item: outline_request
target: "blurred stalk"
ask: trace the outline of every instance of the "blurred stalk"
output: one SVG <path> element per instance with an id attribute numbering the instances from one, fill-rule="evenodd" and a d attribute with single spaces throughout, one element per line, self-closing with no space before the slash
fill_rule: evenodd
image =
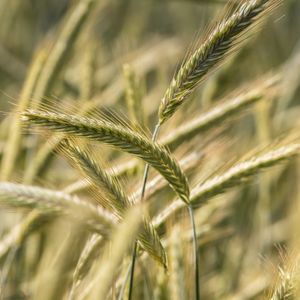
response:
<path id="1" fill-rule="evenodd" d="M 169 287 L 170 285 L 171 300 L 179 300 L 186 299 L 185 293 L 184 280 L 185 276 L 184 275 L 184 269 L 182 266 L 182 251 L 181 251 L 183 243 L 181 236 L 179 227 L 175 225 L 172 230 L 170 238 L 170 256 L 169 254 L 170 260 L 170 282 Z"/>
<path id="2" fill-rule="evenodd" d="M 126 94 L 126 102 L 130 120 L 134 129 L 138 130 L 145 127 L 145 117 L 143 109 L 142 100 L 143 94 L 142 90 L 143 90 L 142 86 L 141 81 L 137 76 L 130 65 L 126 64 L 123 67 L 123 72 L 125 80 L 126 80 L 125 84 L 126 90 L 125 88 Z"/>
<path id="3" fill-rule="evenodd" d="M 19 153 L 20 148 L 22 140 L 22 125 L 19 119 L 19 112 L 25 110 L 29 107 L 34 88 L 42 71 L 46 57 L 45 49 L 42 46 L 37 52 L 33 60 L 21 92 L 16 111 L 12 118 L 11 124 L 9 130 L 9 134 L 7 142 L 5 146 L 2 160 L 1 169 L 1 180 L 5 181 L 10 178 L 16 164 L 16 160 Z"/>
<path id="4" fill-rule="evenodd" d="M 96 45 L 92 42 L 91 41 L 88 45 L 87 50 L 84 54 L 83 63 L 81 69 L 82 69 L 80 85 L 80 100 L 83 104 L 84 103 L 92 98 L 94 92 L 95 84 L 94 80 L 95 74 L 96 55 L 97 49 Z"/>
<path id="5" fill-rule="evenodd" d="M 271 178 L 269 173 L 260 174 L 260 180 L 258 181 L 259 193 L 259 197 L 256 209 L 256 218 L 256 222 L 254 223 L 257 228 L 258 232 L 260 233 L 271 224 L 271 215 L 272 211 L 271 198 Z M 272 101 L 263 101 L 257 105 L 257 109 L 255 114 L 256 124 L 256 131 L 257 135 L 258 143 L 264 145 L 270 143 L 272 137 L 271 128 L 271 120 L 270 118 Z M 262 249 L 262 245 L 260 241 L 256 241 L 260 244 L 261 251 Z M 267 97 L 275 97 L 272 95 L 268 95 Z M 272 236 L 269 236 L 270 241 L 272 240 Z M 256 235 L 260 237 L 260 234 Z"/>

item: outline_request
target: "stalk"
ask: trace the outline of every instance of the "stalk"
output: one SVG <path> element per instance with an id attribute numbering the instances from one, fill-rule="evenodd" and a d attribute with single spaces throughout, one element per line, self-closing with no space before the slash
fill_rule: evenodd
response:
<path id="1" fill-rule="evenodd" d="M 193 240 L 193 254 L 194 264 L 194 268 L 195 292 L 195 298 L 198 300 L 200 299 L 200 291 L 199 272 L 199 259 L 197 253 L 197 236 L 195 222 L 193 210 L 192 205 L 189 205 L 188 208 L 190 220 L 192 226 Z"/>
<path id="2" fill-rule="evenodd" d="M 194 267 L 195 289 L 195 299 L 200 300 L 200 295 L 199 272 L 199 261 L 197 253 L 197 236 L 193 210 L 191 204 L 188 207 L 189 212 L 190 222 L 192 226 L 193 238 L 193 253 Z M 129 289 L 128 300 L 132 299 L 133 286 L 134 278 L 135 264 L 138 247 L 137 241 L 136 240 L 132 253 L 132 257 L 130 273 L 130 278 Z M 144 172 L 142 189 L 140 201 L 143 201 L 145 193 L 148 176 L 150 167 L 149 164 L 146 164 Z M 152 141 L 155 142 L 158 137 L 161 124 L 159 122 L 155 127 L 152 137 Z M 120 290 L 124 291 L 124 287 Z M 127 282 L 127 277 L 126 280 Z"/>
<path id="3" fill-rule="evenodd" d="M 136 240 L 135 242 L 132 253 L 132 257 L 130 274 L 130 278 L 129 289 L 128 300 L 131 300 L 132 298 L 133 286 L 134 279 L 135 263 L 138 249 L 138 245 Z M 142 191 L 141 194 L 140 201 L 141 203 L 144 199 L 145 192 L 146 188 L 147 181 L 150 167 L 149 164 L 146 164 L 143 177 Z M 155 127 L 152 137 L 152 141 L 155 142 L 158 136 L 160 127 L 160 124 L 157 124 Z M 126 279 L 125 283 L 126 285 L 127 277 Z M 123 287 L 122 290 L 124 290 Z"/>

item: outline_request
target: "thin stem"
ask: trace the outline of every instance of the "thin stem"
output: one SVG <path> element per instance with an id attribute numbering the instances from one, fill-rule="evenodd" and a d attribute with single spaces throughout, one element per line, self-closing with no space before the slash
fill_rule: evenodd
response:
<path id="1" fill-rule="evenodd" d="M 136 256 L 138 249 L 138 244 L 136 240 L 132 254 L 132 258 L 130 274 L 130 282 L 129 287 L 128 300 L 131 300 L 132 298 L 133 285 L 134 277 L 134 272 L 135 266 Z M 150 168 L 149 164 L 146 164 L 143 177 L 142 191 L 141 194 L 140 201 L 141 203 L 144 199 L 147 181 L 149 172 L 149 168 Z M 161 124 L 157 124 L 155 127 L 152 137 L 152 141 L 155 142 L 159 133 L 160 125 Z M 127 281 L 126 279 L 125 283 L 126 285 L 126 281 Z"/>
<path id="2" fill-rule="evenodd" d="M 136 240 L 133 248 L 132 257 L 132 258 L 130 274 L 129 291 L 128 295 L 128 299 L 131 300 L 132 298 L 133 287 L 134 275 L 135 268 L 136 256 L 137 251 L 138 247 L 137 241 Z"/>
<path id="3" fill-rule="evenodd" d="M 148 178 L 149 171 L 150 165 L 148 164 L 146 164 L 143 177 L 143 182 L 141 196 L 140 200 L 143 201 L 145 193 L 147 180 Z M 160 127 L 160 124 L 157 124 L 155 127 L 152 137 L 152 141 L 155 142 L 158 136 Z"/>
<path id="4" fill-rule="evenodd" d="M 192 205 L 189 205 L 188 208 L 190 220 L 192 225 L 193 237 L 193 250 L 194 268 L 195 288 L 195 298 L 196 300 L 200 300 L 200 291 L 199 272 L 199 262 L 197 252 L 197 239 L 195 222 Z"/>

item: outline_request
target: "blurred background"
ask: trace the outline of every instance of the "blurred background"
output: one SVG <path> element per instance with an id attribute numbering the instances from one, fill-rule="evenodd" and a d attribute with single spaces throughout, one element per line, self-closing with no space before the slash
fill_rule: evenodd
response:
<path id="1" fill-rule="evenodd" d="M 146 132 L 152 130 L 155 124 L 160 101 L 174 74 L 187 54 L 200 44 L 209 30 L 223 14 L 228 0 L 103 0 L 96 1 L 74 0 L 0 0 L 0 177 L 2 181 L 17 182 L 70 192 L 89 199 L 91 195 L 82 184 L 80 173 L 75 171 L 66 160 L 53 153 L 53 144 L 46 143 L 46 139 L 22 131 L 14 112 L 42 102 L 46 105 L 59 107 L 62 111 L 76 111 L 88 103 L 94 103 L 97 109 L 116 112 L 125 118 L 131 118 L 126 100 L 127 82 L 124 64 L 129 65 L 138 82 L 137 87 L 142 103 L 140 108 Z M 297 131 L 299 118 L 300 48 L 300 0 L 285 0 L 276 12 L 251 33 L 251 37 L 230 59 L 203 82 L 187 103 L 162 130 L 162 137 L 174 132 L 181 125 L 225 100 L 261 87 L 266 78 L 280 77 L 273 89 L 264 94 L 264 99 L 226 120 L 214 128 L 172 147 L 172 151 L 179 161 L 189 154 L 195 155 L 186 169 L 192 186 L 225 170 L 234 163 L 253 154 L 255 148 L 266 149 L 279 139 Z M 199 236 L 199 255 L 201 259 L 201 282 L 203 299 L 271 299 L 272 291 L 287 269 L 298 260 L 299 192 L 299 164 L 296 158 L 257 176 L 249 184 L 242 185 L 212 200 L 195 211 Z M 0 299 L 67 299 L 70 268 L 62 269 L 58 262 L 63 260 L 63 253 L 70 245 L 61 246 L 67 235 L 78 250 L 72 259 L 77 260 L 82 247 L 69 224 L 60 231 L 62 220 L 53 224 L 47 220 L 46 225 L 37 225 L 17 243 L 0 242 Z M 134 299 L 191 299 L 193 280 L 189 269 L 191 264 L 189 226 L 185 212 L 173 217 L 160 231 L 167 243 L 171 269 L 167 275 L 147 257 L 148 281 L 142 278 L 143 268 L 139 265 Z M 3 240 L 30 212 L 1 206 L 0 217 L 0 233 Z M 128 193 L 135 192 L 140 185 L 143 164 L 139 162 L 122 174 Z M 155 214 L 173 199 L 169 190 L 164 188 L 151 195 L 151 214 Z M 107 147 L 97 149 L 107 166 L 123 165 L 129 158 Z M 66 277 L 57 282 L 43 273 L 49 270 Z M 12 132 L 22 132 L 13 142 Z M 56 263 L 52 263 L 51 253 L 56 255 Z M 43 294 L 47 282 L 52 287 Z M 124 273 L 129 260 L 124 258 Z M 151 179 L 157 174 L 151 170 Z"/>

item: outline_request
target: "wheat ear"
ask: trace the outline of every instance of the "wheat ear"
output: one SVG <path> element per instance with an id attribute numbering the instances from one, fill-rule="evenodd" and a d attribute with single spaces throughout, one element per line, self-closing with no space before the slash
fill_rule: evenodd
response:
<path id="1" fill-rule="evenodd" d="M 247 89 L 242 89 L 246 92 L 239 93 L 235 93 L 236 95 L 225 100 L 203 113 L 201 113 L 190 121 L 184 123 L 168 134 L 159 139 L 160 144 L 167 146 L 170 150 L 174 150 L 177 146 L 182 144 L 185 141 L 197 136 L 197 134 L 202 133 L 223 123 L 229 118 L 234 116 L 245 109 L 249 108 L 252 105 L 264 99 L 264 96 L 269 92 L 271 88 L 275 88 L 282 79 L 281 73 L 277 73 L 271 76 L 267 76 L 263 83 L 253 88 L 253 84 L 250 84 Z M 116 166 L 116 176 L 120 176 L 130 171 L 136 170 L 139 162 L 132 160 L 123 164 Z M 73 193 L 84 189 L 89 186 L 89 182 L 80 180 L 67 187 L 68 193 Z M 179 161 L 179 162 L 186 173 L 185 166 L 188 161 Z M 134 195 L 135 200 L 141 193 L 137 191 Z M 151 187 L 155 185 L 154 184 L 150 184 Z M 195 152 L 191 157 L 196 154 Z"/>
<path id="2" fill-rule="evenodd" d="M 299 298 L 299 253 L 291 253 L 286 257 L 285 257 L 283 266 L 278 266 L 278 276 L 277 281 L 272 291 L 272 295 L 268 298 L 271 300 L 291 300 Z"/>
<path id="3" fill-rule="evenodd" d="M 251 0 L 243 2 L 239 5 L 231 16 L 222 20 L 208 36 L 204 42 L 191 56 L 183 65 L 180 69 L 178 73 L 173 79 L 162 100 L 159 110 L 160 125 L 168 120 L 193 91 L 203 78 L 219 64 L 224 61 L 232 51 L 236 49 L 240 42 L 245 39 L 245 33 L 259 22 L 263 17 L 280 3 L 280 0 Z"/>
<path id="4" fill-rule="evenodd" d="M 86 224 L 91 231 L 99 233 L 105 237 L 110 234 L 112 226 L 117 225 L 117 219 L 110 213 L 87 202 L 82 201 L 77 197 L 68 195 L 68 194 L 38 187 L 4 182 L 0 182 L 0 204 L 10 207 L 25 208 L 38 209 L 45 213 L 60 214 L 68 216 L 73 219 L 78 220 L 84 224 Z"/>
<path id="5" fill-rule="evenodd" d="M 166 149 L 150 141 L 146 137 L 127 128 L 104 121 L 78 116 L 71 116 L 59 113 L 54 113 L 32 110 L 28 110 L 22 113 L 22 119 L 27 122 L 41 126 L 43 128 L 53 131 L 65 133 L 71 135 L 85 137 L 91 140 L 103 142 L 116 147 L 124 151 L 137 156 L 144 160 L 152 166 L 168 181 L 170 185 L 183 201 L 188 203 L 189 195 L 189 189 L 187 179 L 175 159 L 170 156 Z"/>
<path id="6" fill-rule="evenodd" d="M 205 156 L 205 154 L 199 151 L 195 151 L 187 155 L 178 161 L 182 169 L 185 173 L 191 172 L 197 168 Z M 144 200 L 147 201 L 165 188 L 166 188 L 168 183 L 165 181 L 161 175 L 157 175 L 147 182 L 147 185 L 145 191 L 145 196 Z M 136 188 L 132 193 L 130 198 L 133 199 L 134 202 L 138 202 L 141 194 L 142 190 L 141 188 Z"/>
<path id="7" fill-rule="evenodd" d="M 266 78 L 262 84 L 257 85 L 257 81 L 254 88 L 252 83 L 241 93 L 235 92 L 236 96 L 233 96 L 225 100 L 203 113 L 202 113 L 195 117 L 190 121 L 184 123 L 177 128 L 159 140 L 160 144 L 167 146 L 170 150 L 174 150 L 177 146 L 199 134 L 205 132 L 211 128 L 214 128 L 225 121 L 229 118 L 248 108 L 259 101 L 263 100 L 265 95 L 269 92 L 271 88 L 276 87 L 282 78 L 281 73 L 280 72 L 273 75 L 265 76 Z M 56 139 L 50 144 L 46 144 L 41 147 L 31 165 L 27 169 L 24 176 L 24 182 L 30 185 L 49 156 L 50 152 L 59 141 Z M 137 168 L 138 162 L 131 161 L 130 163 L 123 165 L 122 172 L 120 174 Z M 78 185 L 74 188 L 76 189 L 84 188 L 88 182 L 85 181 L 83 185 Z"/>
<path id="8" fill-rule="evenodd" d="M 175 134 L 171 135 L 164 140 L 167 145 L 172 147 L 176 146 L 185 140 L 204 130 L 216 125 L 228 117 L 263 98 L 263 91 L 278 82 L 278 75 L 270 78 L 262 85 L 251 93 L 247 93 L 239 97 L 233 99 L 223 104 L 217 106 L 208 112 L 177 129 Z M 193 246 L 194 262 L 195 284 L 195 296 L 197 300 L 200 299 L 199 265 L 199 259 L 197 253 L 196 229 L 192 206 L 190 204 L 188 208 L 190 220 L 193 231 Z M 133 251 L 132 258 L 132 269 L 130 278 L 129 299 L 131 299 L 132 291 L 135 258 L 137 249 L 135 244 Z M 141 201 L 143 199 L 146 188 L 147 179 L 149 170 L 149 165 L 146 165 L 144 175 L 141 196 Z M 160 122 L 156 125 L 152 140 L 155 141 L 158 135 L 161 124 Z"/>
<path id="9" fill-rule="evenodd" d="M 224 192 L 228 189 L 239 185 L 256 174 L 260 173 L 263 170 L 277 165 L 283 161 L 287 160 L 298 154 L 300 150 L 300 143 L 291 143 L 278 147 L 239 163 L 228 169 L 227 171 L 220 175 L 215 176 L 203 183 L 193 189 L 191 193 L 191 204 L 196 206 L 207 201 L 211 198 Z M 185 207 L 185 205 L 178 199 L 161 212 L 153 221 L 155 227 L 162 225 L 168 218 L 176 212 Z"/>
<path id="10" fill-rule="evenodd" d="M 282 271 L 280 284 L 277 287 L 274 291 L 272 296 L 271 296 L 270 300 L 291 300 L 295 299 L 294 290 L 293 279 L 291 275 L 291 274 Z"/>
<path id="11" fill-rule="evenodd" d="M 105 196 L 101 198 L 101 205 L 110 210 L 114 212 L 120 220 L 122 218 L 126 210 L 131 204 L 118 180 L 106 172 L 101 166 L 98 161 L 96 162 L 89 152 L 76 145 L 68 140 L 63 140 L 60 145 L 60 148 L 63 154 L 64 154 L 73 162 L 75 166 L 80 168 L 83 171 L 85 178 Z"/>
<path id="12" fill-rule="evenodd" d="M 63 152 L 65 152 L 76 165 L 80 167 L 87 179 L 91 181 L 93 185 L 97 188 L 99 192 L 104 194 L 101 201 L 104 206 L 110 209 L 117 215 L 119 219 L 123 219 L 124 215 L 132 205 L 121 185 L 116 178 L 110 175 L 102 168 L 98 162 L 94 161 L 89 153 L 65 140 L 61 145 Z M 158 235 L 156 231 L 145 217 L 143 220 L 143 226 L 139 235 L 139 240 L 143 248 L 153 257 L 166 267 L 167 262 L 166 259 L 166 255 Z"/>
<path id="13" fill-rule="evenodd" d="M 229 98 L 216 105 L 207 111 L 200 114 L 189 121 L 184 123 L 174 130 L 171 130 L 170 133 L 160 139 L 159 143 L 168 147 L 168 149 L 173 150 L 186 141 L 191 139 L 197 135 L 217 126 L 222 123 L 258 102 L 263 100 L 265 95 L 280 82 L 281 78 L 280 73 L 267 77 L 262 84 L 257 86 L 257 81 L 254 88 L 252 83 L 240 93 L 236 92 L 236 95 Z M 25 183 L 30 184 L 39 172 L 52 151 L 59 142 L 59 138 L 55 137 L 51 139 L 51 143 L 44 144 L 37 153 L 32 163 L 25 172 L 24 179 Z M 123 167 L 121 173 L 125 173 L 130 169 L 132 170 L 137 168 L 138 162 L 132 161 Z M 82 186 L 82 189 L 89 183 L 85 181 Z M 80 185 L 75 188 L 80 189 Z"/>
<path id="14" fill-rule="evenodd" d="M 242 89 L 243 91 L 238 93 L 234 96 L 215 105 L 207 111 L 200 114 L 189 121 L 184 123 L 166 136 L 162 137 L 160 141 L 162 144 L 168 146 L 169 149 L 173 149 L 184 142 L 196 136 L 197 134 L 202 133 L 223 123 L 231 117 L 238 115 L 242 111 L 248 108 L 258 102 L 264 99 L 266 94 L 279 83 L 282 77 L 280 73 L 273 75 L 269 75 L 263 82 L 259 84 L 255 81 L 255 85 L 251 84 L 246 88 Z"/>
<path id="15" fill-rule="evenodd" d="M 270 296 L 270 300 L 291 300 L 296 299 L 298 294 L 299 274 L 299 261 L 298 256 L 294 257 L 293 257 L 289 263 L 282 267 L 279 267 L 279 279 L 277 284 L 274 289 L 271 298 Z"/>
<path id="16" fill-rule="evenodd" d="M 203 113 L 202 113 L 195 117 L 190 121 L 184 123 L 174 130 L 159 139 L 160 144 L 167 146 L 169 150 L 174 150 L 177 146 L 182 144 L 185 141 L 197 136 L 197 134 L 202 133 L 221 124 L 229 118 L 234 116 L 245 109 L 249 108 L 252 105 L 264 99 L 264 96 L 269 92 L 271 88 L 276 88 L 282 77 L 280 72 L 273 75 L 263 76 L 266 78 L 263 83 L 253 88 L 253 84 L 250 84 L 247 89 L 242 89 L 246 92 L 238 93 L 232 93 L 237 95 L 232 97 L 228 97 L 228 100 L 225 100 Z M 128 172 L 132 172 L 137 169 L 138 161 L 131 160 L 123 164 L 116 166 L 116 176 L 120 176 Z M 89 183 L 83 180 L 75 182 L 66 188 L 69 193 L 73 193 L 84 189 L 88 187 Z M 178 161 L 186 173 L 185 167 L 186 161 Z M 138 194 L 136 192 L 134 198 L 137 198 Z M 152 183 L 150 186 L 154 186 Z"/>
<path id="17" fill-rule="evenodd" d="M 300 143 L 293 143 L 295 144 L 286 145 L 270 151 L 266 153 L 249 159 L 243 162 L 239 163 L 231 168 L 225 173 L 208 180 L 195 189 L 195 191 L 191 197 L 191 202 L 195 205 L 199 204 L 203 199 L 207 199 L 224 192 L 228 189 L 236 186 L 245 180 L 266 168 L 271 167 L 299 153 L 300 149 Z"/>

